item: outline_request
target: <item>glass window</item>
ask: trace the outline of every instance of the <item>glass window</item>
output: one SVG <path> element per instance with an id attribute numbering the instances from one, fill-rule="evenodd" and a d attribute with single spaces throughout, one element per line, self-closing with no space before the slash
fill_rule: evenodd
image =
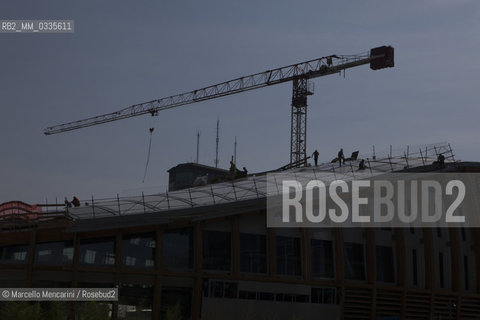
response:
<path id="1" fill-rule="evenodd" d="M 351 280 L 365 280 L 365 265 L 364 248 L 363 244 L 358 243 L 354 243 L 344 242 L 345 256 L 345 275 L 346 279 Z"/>
<path id="2" fill-rule="evenodd" d="M 311 303 L 326 304 L 339 304 L 340 302 L 339 296 L 338 292 L 336 288 L 326 287 L 322 287 L 324 288 L 312 288 L 311 291 Z"/>
<path id="3" fill-rule="evenodd" d="M 256 273 L 267 273 L 266 248 L 266 235 L 257 234 L 241 233 L 240 236 L 240 255 L 241 267 L 240 265 L 241 272 Z"/>
<path id="4" fill-rule="evenodd" d="M 155 237 L 155 233 L 144 234 L 130 235 L 124 236 L 122 240 L 122 264 L 125 266 L 130 267 L 149 268 L 154 267 L 155 253 L 156 244 Z"/>
<path id="5" fill-rule="evenodd" d="M 334 278 L 334 262 L 333 245 L 332 241 L 327 240 L 311 239 L 312 261 L 312 274 L 314 277 L 327 278 Z"/>
<path id="6" fill-rule="evenodd" d="M 221 281 L 214 281 L 211 283 L 210 292 L 210 297 L 223 297 L 224 283 Z"/>
<path id="7" fill-rule="evenodd" d="M 222 270 L 227 271 L 231 269 L 231 239 L 230 232 L 216 231 L 210 231 L 204 230 L 202 234 L 203 244 L 203 268 L 209 270 Z"/>
<path id="8" fill-rule="evenodd" d="M 257 293 L 254 291 L 243 291 L 243 290 L 239 292 L 239 297 L 240 299 L 255 300 L 257 299 Z"/>
<path id="9" fill-rule="evenodd" d="M 393 247 L 381 246 L 376 246 L 376 263 L 377 281 L 382 282 L 388 282 L 392 283 L 395 282 L 395 275 L 393 251 Z"/>
<path id="10" fill-rule="evenodd" d="M 193 269 L 193 232 L 192 228 L 182 228 L 184 229 L 167 230 L 163 233 L 162 248 L 163 246 L 162 259 L 163 267 L 167 269 Z"/>
<path id="11" fill-rule="evenodd" d="M 99 239 L 84 239 L 80 241 L 80 264 L 88 265 L 105 266 L 105 265 L 110 266 L 115 264 L 115 244 L 113 238 L 101 238 Z"/>
<path id="12" fill-rule="evenodd" d="M 8 246 L 0 247 L 0 261 L 5 262 L 26 262 L 27 258 L 28 249 L 28 245 L 11 245 L 13 246 Z"/>
<path id="13" fill-rule="evenodd" d="M 443 253 L 440 252 L 438 257 L 439 259 L 439 272 L 440 288 L 444 288 L 445 284 L 444 277 L 444 262 Z"/>
<path id="14" fill-rule="evenodd" d="M 73 241 L 65 241 L 61 242 L 56 242 L 38 243 L 35 248 L 35 263 L 40 264 L 50 264 L 55 265 L 68 264 L 72 264 L 73 260 Z"/>
<path id="15" fill-rule="evenodd" d="M 292 302 L 293 300 L 293 296 L 292 294 L 282 293 L 277 293 L 276 296 L 276 301 Z"/>
<path id="16" fill-rule="evenodd" d="M 294 275 L 298 276 L 301 275 L 301 260 L 300 243 L 300 239 L 294 237 L 276 236 L 277 258 L 277 273 L 281 275 Z"/>
<path id="17" fill-rule="evenodd" d="M 112 304 L 107 302 L 91 301 L 75 301 L 75 319 L 83 320 L 88 319 L 111 319 L 112 311 Z M 66 310 L 70 309 L 70 304 L 66 301 Z M 68 315 L 68 311 L 67 312 L 67 316 L 62 319 L 67 319 Z M 118 319 L 126 319 L 118 317 Z"/>
<path id="18" fill-rule="evenodd" d="M 215 281 L 211 281 L 210 288 L 210 297 L 223 298 L 237 298 L 238 294 L 237 295 L 238 289 L 238 284 L 234 282 Z"/>
<path id="19" fill-rule="evenodd" d="M 413 249 L 412 252 L 413 276 L 413 285 L 418 285 L 418 266 L 417 257 L 417 253 L 416 249 Z"/>
<path id="20" fill-rule="evenodd" d="M 442 236 L 442 229 L 438 227 L 436 229 L 437 233 L 437 237 L 441 238 Z"/>
<path id="21" fill-rule="evenodd" d="M 160 319 L 191 319 L 192 288 L 178 287 L 165 287 L 162 289 L 161 300 L 161 305 L 160 310 L 161 315 Z"/>
<path id="22" fill-rule="evenodd" d="M 270 292 L 257 292 L 257 300 L 272 301 L 274 300 L 274 294 Z"/>
<path id="23" fill-rule="evenodd" d="M 464 258 L 464 272 L 465 290 L 469 291 L 469 277 L 468 260 L 468 256 L 465 255 Z"/>
<path id="24" fill-rule="evenodd" d="M 153 286 L 145 284 L 130 284 L 122 283 L 119 288 L 118 313 L 118 320 L 152 319 L 153 311 Z"/>

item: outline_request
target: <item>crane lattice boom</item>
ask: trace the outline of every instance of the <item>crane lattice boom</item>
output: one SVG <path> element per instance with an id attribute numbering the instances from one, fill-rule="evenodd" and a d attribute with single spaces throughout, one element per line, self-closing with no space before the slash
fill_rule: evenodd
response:
<path id="1" fill-rule="evenodd" d="M 45 136 L 69 131 L 141 115 L 146 114 L 154 115 L 163 110 L 243 92 L 290 81 L 294 81 L 294 97 L 292 101 L 292 120 L 291 163 L 305 158 L 306 134 L 306 96 L 313 93 L 307 90 L 306 81 L 313 78 L 334 74 L 346 69 L 370 63 L 372 69 L 378 69 L 386 67 L 393 67 L 393 47 L 378 47 L 366 53 L 355 55 L 333 55 L 316 59 L 247 76 L 220 83 L 200 89 L 151 101 L 133 105 L 129 107 L 114 112 L 49 127 L 44 130 Z M 294 122 L 294 113 L 296 118 Z"/>

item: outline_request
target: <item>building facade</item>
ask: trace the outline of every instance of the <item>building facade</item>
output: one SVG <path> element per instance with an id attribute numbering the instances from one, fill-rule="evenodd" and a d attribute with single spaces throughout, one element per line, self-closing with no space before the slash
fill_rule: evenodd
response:
<path id="1" fill-rule="evenodd" d="M 109 205 L 97 203 L 64 212 L 63 218 L 45 219 L 19 225 L 4 223 L 0 235 L 0 287 L 84 287 L 119 288 L 119 300 L 108 305 L 108 318 L 115 319 L 398 319 L 478 319 L 480 314 L 480 234 L 473 228 L 266 228 L 266 198 L 259 195 L 258 181 L 255 185 L 257 197 L 240 199 L 238 194 L 246 189 L 239 184 L 234 188 L 236 201 L 218 201 L 227 198 L 227 193 L 215 193 L 211 186 L 213 201 L 209 204 L 154 211 L 152 199 L 130 199 L 128 204 L 143 206 L 145 211 L 134 214 L 120 214 L 125 203 L 118 200 L 118 215 L 113 214 L 114 200 Z M 66 317 L 82 320 L 83 303 L 65 303 Z M 466 172 L 478 171 L 477 165 L 457 162 L 453 170 Z M 158 201 L 158 205 L 179 199 L 179 193 Z M 186 192 L 193 202 L 196 193 L 192 190 Z"/>

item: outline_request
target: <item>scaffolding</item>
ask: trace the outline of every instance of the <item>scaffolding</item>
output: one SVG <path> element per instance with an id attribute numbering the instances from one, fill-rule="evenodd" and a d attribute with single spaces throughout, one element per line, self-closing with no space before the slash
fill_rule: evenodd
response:
<path id="1" fill-rule="evenodd" d="M 392 172 L 401 172 L 412 170 L 429 172 L 441 169 L 437 162 L 439 155 L 443 155 L 447 168 L 456 166 L 456 161 L 449 143 L 437 143 L 427 145 L 403 148 L 394 150 L 390 148 L 389 152 L 384 154 L 361 155 L 355 160 L 347 161 L 340 167 L 338 163 L 324 163 L 317 166 L 309 166 L 301 168 L 293 168 L 281 171 L 278 170 L 250 176 L 241 179 L 195 187 L 159 194 L 122 197 L 103 199 L 94 199 L 82 200 L 82 207 L 67 208 L 68 216 L 74 219 L 87 219 L 150 213 L 159 213 L 176 210 L 232 203 L 246 200 L 265 199 L 273 192 L 279 194 L 281 190 L 282 175 L 291 179 L 293 174 L 300 182 L 316 179 L 326 182 L 337 180 L 367 179 L 375 176 Z M 364 171 L 358 169 L 361 159 L 365 160 L 367 167 Z M 275 178 L 271 180 L 269 173 L 274 173 Z"/>

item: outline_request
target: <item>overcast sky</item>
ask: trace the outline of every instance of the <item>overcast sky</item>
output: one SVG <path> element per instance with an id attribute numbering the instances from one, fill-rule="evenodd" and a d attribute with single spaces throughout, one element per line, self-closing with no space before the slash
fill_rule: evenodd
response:
<path id="1" fill-rule="evenodd" d="M 161 112 L 158 117 L 142 116 L 46 137 L 42 130 L 49 126 L 111 112 L 138 103 L 192 90 L 238 77 L 332 54 L 358 54 L 380 45 L 392 45 L 395 49 L 395 68 L 373 71 L 366 65 L 347 70 L 346 77 L 335 75 L 315 79 L 315 94 L 309 98 L 308 121 L 308 153 L 318 148 L 321 160 L 329 161 L 342 146 L 347 154 L 356 150 L 368 154 L 374 144 L 377 150 L 444 141 L 450 142 L 458 159 L 480 161 L 480 104 L 480 2 L 476 0 L 354 1 L 257 1 L 249 0 L 141 1 L 97 0 L 69 1 L 63 0 L 25 1 L 0 1 L 0 19 L 70 19 L 75 21 L 75 32 L 70 34 L 0 34 L 0 203 L 19 199 L 31 203 L 55 202 L 77 195 L 80 199 L 114 197 L 118 195 L 164 192 L 169 184 L 166 170 L 180 163 L 194 160 L 196 155 L 196 132 L 200 131 L 200 163 L 214 165 L 216 119 L 220 119 L 220 166 L 226 168 L 233 152 L 235 135 L 238 141 L 237 164 L 253 172 L 277 168 L 289 162 L 291 82 Z M 149 127 L 154 127 L 151 156 L 146 181 L 141 183 L 147 155 Z"/>

